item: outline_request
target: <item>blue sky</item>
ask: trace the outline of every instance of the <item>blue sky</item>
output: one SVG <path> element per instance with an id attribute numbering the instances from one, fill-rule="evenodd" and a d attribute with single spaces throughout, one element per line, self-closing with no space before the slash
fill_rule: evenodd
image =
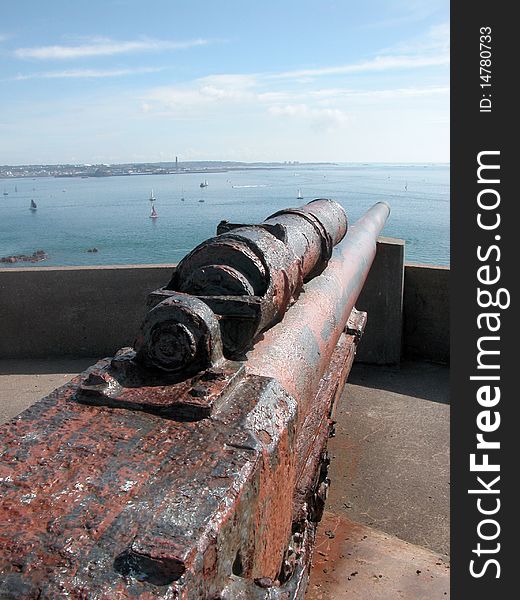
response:
<path id="1" fill-rule="evenodd" d="M 449 162 L 449 2 L 445 0 L 262 0 L 88 0 L 49 0 L 45 2 L 18 0 L 0 9 L 0 164 L 47 163 L 109 163 L 172 160 L 200 160 L 382 162 Z"/>

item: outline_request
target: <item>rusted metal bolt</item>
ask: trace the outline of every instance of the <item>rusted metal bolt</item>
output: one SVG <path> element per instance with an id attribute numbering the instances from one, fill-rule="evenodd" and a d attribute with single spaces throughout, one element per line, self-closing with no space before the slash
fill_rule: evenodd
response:
<path id="1" fill-rule="evenodd" d="M 203 397 L 208 395 L 209 393 L 208 389 L 200 385 L 195 385 L 189 390 L 189 394 L 194 397 Z"/>
<path id="2" fill-rule="evenodd" d="M 108 382 L 105 380 L 101 374 L 96 372 L 91 372 L 88 376 L 82 383 L 82 386 L 107 386 Z"/>
<path id="3" fill-rule="evenodd" d="M 194 335 L 187 326 L 181 323 L 167 323 L 156 324 L 151 333 L 148 353 L 150 360 L 159 367 L 173 370 L 177 370 L 181 369 L 192 361 L 196 355 L 197 347 L 197 342 Z"/>
<path id="4" fill-rule="evenodd" d="M 259 578 L 255 578 L 254 583 L 258 586 L 262 588 L 267 588 L 272 587 L 274 583 L 272 579 L 268 577 L 263 577 Z"/>

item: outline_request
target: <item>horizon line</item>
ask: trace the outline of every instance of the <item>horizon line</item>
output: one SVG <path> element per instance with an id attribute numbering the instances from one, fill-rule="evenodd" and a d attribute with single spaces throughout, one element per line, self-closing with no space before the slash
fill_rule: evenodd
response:
<path id="1" fill-rule="evenodd" d="M 411 165 L 423 165 L 427 164 L 438 165 L 449 165 L 451 161 L 376 161 L 366 160 L 354 161 L 328 160 L 304 161 L 256 160 L 252 161 L 234 160 L 206 159 L 196 159 L 194 160 L 179 160 L 177 164 L 208 163 L 237 164 L 244 164 L 248 165 L 261 164 L 274 164 L 284 166 L 300 166 L 322 164 L 326 165 L 347 164 L 363 165 L 366 164 Z M 49 167 L 54 166 L 71 166 L 75 167 L 84 166 L 109 166 L 136 165 L 147 165 L 176 164 L 175 159 L 174 160 L 127 162 L 115 162 L 111 163 L 101 162 L 55 162 L 49 163 L 37 162 L 33 162 L 10 164 L 0 164 L 0 168 L 35 166 Z"/>

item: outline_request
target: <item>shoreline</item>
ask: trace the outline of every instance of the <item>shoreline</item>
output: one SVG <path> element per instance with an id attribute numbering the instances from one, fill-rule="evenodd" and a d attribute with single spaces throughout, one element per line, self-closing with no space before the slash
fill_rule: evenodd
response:
<path id="1" fill-rule="evenodd" d="M 334 162 L 318 162 L 302 163 L 297 162 L 293 163 L 254 163 L 248 164 L 234 163 L 211 166 L 176 169 L 174 163 L 125 163 L 110 165 L 69 165 L 65 164 L 41 165 L 0 165 L 0 181 L 7 181 L 22 179 L 65 178 L 74 178 L 97 179 L 109 177 L 114 177 L 148 175 L 170 175 L 211 174 L 250 171 L 271 171 L 291 169 L 302 170 L 306 168 L 335 167 L 352 168 L 356 169 L 364 167 L 384 167 L 395 168 L 402 167 L 417 168 L 440 167 L 450 167 L 450 163 L 421 162 L 417 163 L 403 163 L 353 162 L 344 163 Z M 97 167 L 96 171 L 104 170 L 100 173 L 83 171 L 58 173 L 51 172 L 47 173 L 20 173 L 5 175 L 6 170 L 30 169 L 35 168 L 52 171 L 70 168 L 76 169 Z M 157 170 L 145 170 L 137 172 L 118 172 L 119 169 L 126 168 L 131 169 L 145 166 Z M 109 172 L 112 168 L 116 172 Z M 169 165 L 166 168 L 160 165 Z"/>

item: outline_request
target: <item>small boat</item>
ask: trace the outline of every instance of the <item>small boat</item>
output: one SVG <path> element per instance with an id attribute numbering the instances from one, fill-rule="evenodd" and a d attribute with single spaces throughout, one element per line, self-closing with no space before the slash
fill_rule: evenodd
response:
<path id="1" fill-rule="evenodd" d="M 200 183 L 200 188 L 204 188 L 208 187 L 208 183 L 207 180 L 204 180 L 204 181 Z"/>
<path id="2" fill-rule="evenodd" d="M 3 195 L 6 196 L 8 195 L 8 192 L 4 190 Z"/>
<path id="3" fill-rule="evenodd" d="M 203 199 L 199 199 L 198 201 L 199 203 L 203 203 L 206 201 Z"/>
<path id="4" fill-rule="evenodd" d="M 303 199 L 303 195 L 301 191 L 301 189 L 299 189 L 298 192 L 297 199 Z"/>
<path id="5" fill-rule="evenodd" d="M 150 217 L 151 219 L 155 219 L 158 218 L 158 215 L 155 209 L 154 205 L 152 205 L 152 207 Z"/>
<path id="6" fill-rule="evenodd" d="M 37 210 L 37 206 L 34 200 L 32 198 L 31 201 L 29 209 L 34 212 L 35 211 Z"/>
<path id="7" fill-rule="evenodd" d="M 154 197 L 153 190 L 154 189 L 152 189 L 150 194 L 149 201 L 153 202 L 157 199 Z"/>

